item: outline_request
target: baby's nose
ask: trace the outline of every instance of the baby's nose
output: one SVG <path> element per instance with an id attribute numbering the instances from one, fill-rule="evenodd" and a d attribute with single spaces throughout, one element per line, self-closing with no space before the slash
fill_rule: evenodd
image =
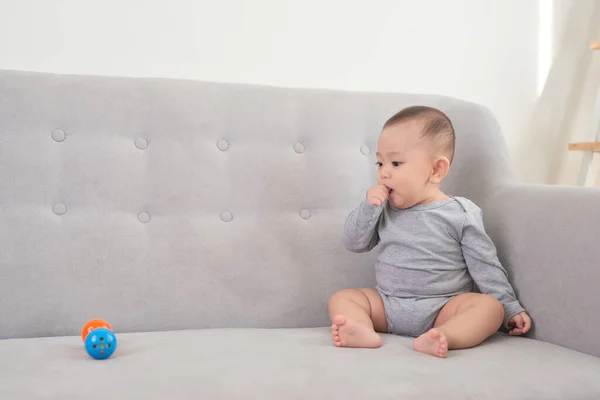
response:
<path id="1" fill-rule="evenodd" d="M 390 176 L 389 172 L 385 169 L 381 169 L 380 172 L 380 176 L 383 178 L 389 178 Z"/>

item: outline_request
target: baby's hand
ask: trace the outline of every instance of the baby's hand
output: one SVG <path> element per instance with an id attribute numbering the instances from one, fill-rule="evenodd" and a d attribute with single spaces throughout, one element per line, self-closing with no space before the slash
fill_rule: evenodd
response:
<path id="1" fill-rule="evenodd" d="M 512 317 L 509 321 L 509 326 L 517 327 L 509 331 L 509 335 L 519 335 L 527 333 L 530 329 L 532 325 L 531 319 L 526 312 L 522 312 Z"/>
<path id="2" fill-rule="evenodd" d="M 384 185 L 379 184 L 368 190 L 367 195 L 367 199 L 369 203 L 375 206 L 379 206 L 383 204 L 387 200 L 389 196 L 389 189 Z"/>

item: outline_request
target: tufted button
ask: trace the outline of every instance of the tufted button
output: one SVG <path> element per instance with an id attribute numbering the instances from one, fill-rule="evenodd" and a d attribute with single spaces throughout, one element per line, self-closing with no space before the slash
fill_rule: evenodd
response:
<path id="1" fill-rule="evenodd" d="M 61 142 L 65 140 L 66 139 L 66 135 L 64 131 L 60 129 L 57 129 L 53 131 L 51 135 L 54 141 L 55 140 L 57 142 Z"/>
<path id="2" fill-rule="evenodd" d="M 293 147 L 295 152 L 299 154 L 303 153 L 305 150 L 305 148 L 303 144 L 298 142 L 299 143 L 294 144 L 294 146 Z"/>
<path id="3" fill-rule="evenodd" d="M 61 216 L 65 214 L 66 214 L 67 210 L 66 204 L 58 203 L 53 206 L 53 212 L 57 215 Z"/>
<path id="4" fill-rule="evenodd" d="M 138 220 L 143 223 L 148 223 L 151 219 L 151 217 L 149 213 L 145 212 L 140 212 L 138 215 Z"/>
<path id="5" fill-rule="evenodd" d="M 229 147 L 229 144 L 227 140 L 223 139 L 222 139 L 217 142 L 217 148 L 222 151 L 226 151 Z"/>
<path id="6" fill-rule="evenodd" d="M 225 222 L 229 222 L 232 221 L 233 217 L 232 213 L 228 211 L 222 211 L 220 215 L 221 220 Z"/>
<path id="7" fill-rule="evenodd" d="M 148 146 L 148 142 L 146 139 L 142 138 L 139 138 L 135 140 L 135 145 L 137 148 L 141 150 L 145 150 Z"/>
<path id="8" fill-rule="evenodd" d="M 300 210 L 299 214 L 301 217 L 302 218 L 306 220 L 310 218 L 311 216 L 311 212 L 307 209 L 304 209 Z"/>
<path id="9" fill-rule="evenodd" d="M 360 151 L 364 156 L 368 156 L 370 153 L 370 149 L 367 145 L 363 145 L 360 147 Z"/>

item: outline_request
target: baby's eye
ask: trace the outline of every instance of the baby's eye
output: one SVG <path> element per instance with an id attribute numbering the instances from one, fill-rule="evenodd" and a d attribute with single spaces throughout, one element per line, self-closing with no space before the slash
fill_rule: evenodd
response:
<path id="1" fill-rule="evenodd" d="M 397 167 L 403 164 L 403 162 L 399 162 L 396 161 L 392 162 L 392 165 L 395 167 Z"/>
<path id="2" fill-rule="evenodd" d="M 376 162 L 376 164 L 378 167 L 382 167 L 382 163 L 380 162 Z"/>

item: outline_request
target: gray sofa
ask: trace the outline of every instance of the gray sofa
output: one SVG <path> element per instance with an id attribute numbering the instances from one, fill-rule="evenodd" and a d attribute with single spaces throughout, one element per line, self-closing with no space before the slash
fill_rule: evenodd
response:
<path id="1" fill-rule="evenodd" d="M 307 90 L 176 80 L 61 75 L 0 70 L 0 399 L 309 399 L 600 399 L 600 246 L 600 190 L 526 185 L 517 180 L 495 117 L 479 105 L 439 96 Z M 410 338 L 384 335 L 384 345 L 376 350 L 335 348 L 331 341 L 327 301 L 340 288 L 374 286 L 373 265 L 376 253 L 354 254 L 344 249 L 340 240 L 344 219 L 374 182 L 376 138 L 383 122 L 396 111 L 413 103 L 437 106 L 451 117 L 457 131 L 457 156 L 443 190 L 472 199 L 483 208 L 485 223 L 519 297 L 533 318 L 534 330 L 525 337 L 512 337 L 500 332 L 477 348 L 451 352 L 446 360 L 413 352 Z M 86 321 L 101 317 L 111 324 L 119 342 L 116 352 L 107 360 L 94 360 L 86 354 L 79 334 Z"/>

